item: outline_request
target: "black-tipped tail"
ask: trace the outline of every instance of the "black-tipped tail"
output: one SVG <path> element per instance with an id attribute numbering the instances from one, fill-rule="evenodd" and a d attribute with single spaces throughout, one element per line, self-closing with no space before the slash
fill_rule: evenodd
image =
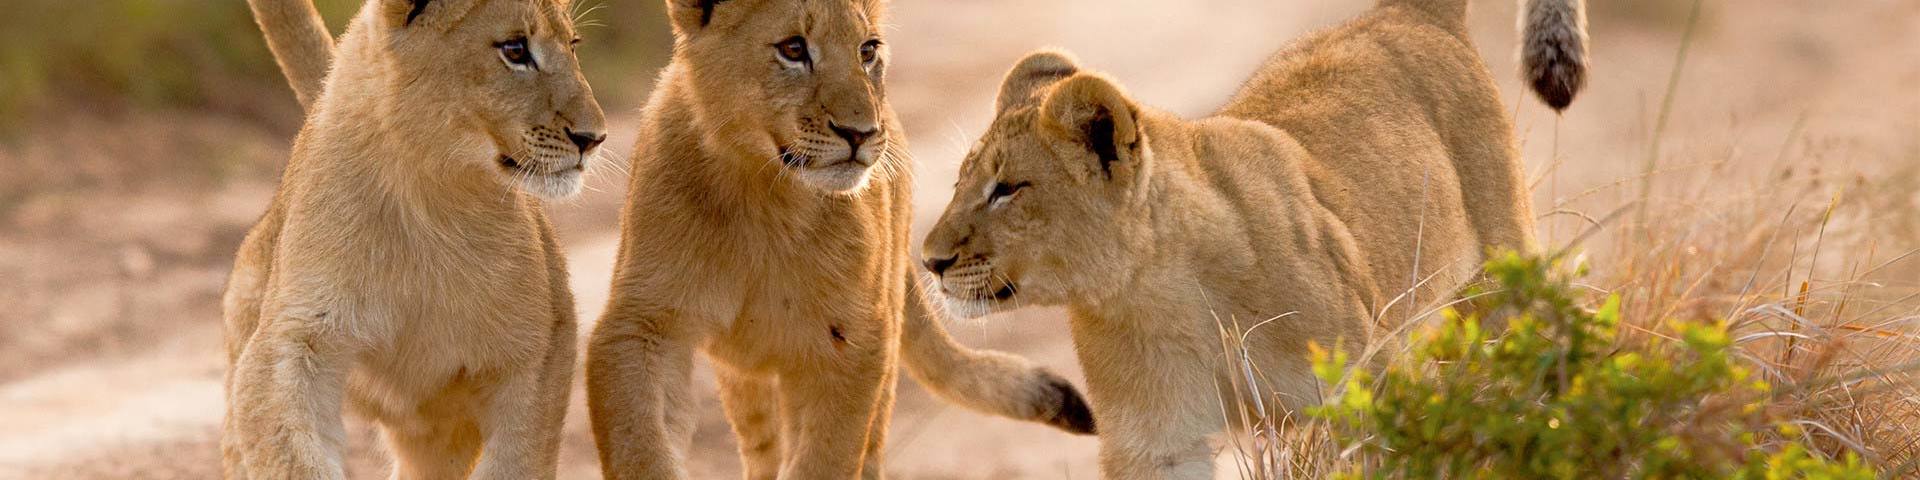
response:
<path id="1" fill-rule="evenodd" d="M 1053 396 L 1057 398 L 1057 407 L 1053 414 L 1043 421 L 1047 424 L 1068 432 L 1081 435 L 1097 435 L 1097 428 L 1089 405 L 1074 386 L 1066 380 L 1050 372 L 1042 371 L 1040 375 L 1046 382 Z"/>
<path id="2" fill-rule="evenodd" d="M 1542 101 L 1557 111 L 1565 110 L 1584 86 L 1588 67 L 1587 36 L 1584 0 L 1528 0 L 1521 19 L 1522 31 L 1521 55 L 1524 75 L 1529 84 Z"/>

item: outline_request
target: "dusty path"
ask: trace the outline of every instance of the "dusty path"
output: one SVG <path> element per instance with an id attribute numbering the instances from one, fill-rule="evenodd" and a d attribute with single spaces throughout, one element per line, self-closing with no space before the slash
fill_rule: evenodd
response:
<path id="1" fill-rule="evenodd" d="M 944 206 L 956 161 L 987 121 L 1000 73 L 1029 49 L 1051 45 L 1070 49 L 1092 67 L 1110 72 L 1144 102 L 1184 115 L 1201 115 L 1219 103 L 1264 56 L 1287 40 L 1356 12 L 1370 2 L 1199 1 L 989 0 L 954 2 L 901 0 L 894 10 L 892 97 L 910 132 L 919 167 L 916 230 L 923 231 Z M 44 354 L 34 368 L 0 369 L 0 478 L 216 478 L 221 364 L 215 297 L 226 267 L 216 264 L 146 281 L 175 300 L 146 320 L 163 325 L 132 330 L 125 355 Z M 1898 19 L 1920 16 L 1920 2 L 1879 1 L 1845 13 L 1778 0 L 1769 12 L 1722 15 L 1696 52 L 1694 89 L 1682 100 L 1676 136 L 1697 139 L 1671 147 L 1679 152 L 1722 148 L 1729 129 L 1765 141 L 1767 151 L 1741 155 L 1773 158 L 1772 147 L 1801 115 L 1810 115 L 1806 135 L 1826 133 L 1852 143 L 1862 156 L 1885 158 L 1916 147 L 1903 139 L 1920 130 L 1920 71 L 1911 60 L 1920 50 Z M 903 387 L 890 438 L 890 472 L 897 478 L 1095 478 L 1094 440 L 960 410 L 935 401 L 909 382 Z M 1555 188 L 1571 192 L 1605 184 L 1630 172 L 1643 144 L 1648 105 L 1663 87 L 1676 32 L 1654 27 L 1609 27 L 1597 16 L 1596 34 L 1603 34 L 1593 92 L 1565 122 L 1559 148 L 1571 158 Z M 606 173 L 594 182 L 599 191 L 554 211 L 566 242 L 583 321 L 592 322 L 604 303 L 616 241 L 612 233 L 625 180 Z M 966 343 L 1020 353 L 1080 380 L 1064 325 L 1057 312 L 1035 310 L 950 326 Z M 1552 120 L 1517 91 L 1511 70 L 1511 2 L 1486 1 L 1475 7 L 1476 39 L 1518 111 L 1531 175 L 1549 164 Z M 739 469 L 708 375 L 697 373 L 703 401 L 693 469 L 698 478 L 735 478 Z M 593 478 L 598 471 L 586 426 L 583 396 L 576 392 L 563 451 L 563 478 Z M 385 472 L 374 441 L 364 427 L 355 427 L 354 477 L 375 479 Z M 217 196 L 222 206 L 247 205 L 219 219 L 249 218 L 264 204 L 269 186 L 244 185 Z M 1883 46 L 1880 56 L 1845 51 L 1861 43 Z M 1535 197 L 1543 212 L 1558 194 L 1543 188 Z M 613 139 L 622 152 L 633 142 L 630 130 Z M 614 16 L 610 23 L 663 21 Z M 1767 33 L 1723 25 L 1767 25 Z M 1907 58 L 1904 64 L 1875 63 L 1886 58 Z M 1798 102 L 1778 102 L 1790 90 Z M 1738 129 L 1725 119 L 1739 115 Z"/>

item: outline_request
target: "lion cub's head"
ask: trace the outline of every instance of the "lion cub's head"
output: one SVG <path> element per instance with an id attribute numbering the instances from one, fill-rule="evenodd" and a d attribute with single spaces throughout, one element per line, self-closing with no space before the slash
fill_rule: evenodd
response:
<path id="1" fill-rule="evenodd" d="M 365 127 L 391 129 L 390 134 L 423 136 L 408 141 L 471 146 L 474 155 L 460 155 L 461 159 L 476 158 L 503 180 L 544 198 L 567 197 L 579 192 L 589 155 L 605 138 L 605 118 L 579 68 L 573 47 L 578 43 L 568 0 L 380 0 L 368 2 L 354 28 L 372 28 L 370 47 L 373 64 L 356 68 L 375 79 L 351 83 L 365 90 L 346 94 L 372 97 L 359 100 L 379 103 L 397 125 Z"/>
<path id="2" fill-rule="evenodd" d="M 924 244 L 925 267 L 940 280 L 936 291 L 953 314 L 974 318 L 1009 306 L 1063 304 L 1074 298 L 1100 298 L 1122 288 L 1150 237 L 1144 230 L 1149 213 L 1145 200 L 1152 154 L 1140 124 L 1142 111 L 1105 77 L 1082 71 L 1065 53 L 1043 51 L 1024 58 L 1004 79 L 991 127 L 963 162 L 952 200 Z"/>
<path id="3" fill-rule="evenodd" d="M 868 181 L 870 170 L 888 155 L 887 121 L 883 78 L 888 54 L 882 38 L 883 0 L 667 0 L 676 36 L 675 62 L 690 79 L 693 113 L 709 148 L 722 149 L 728 156 L 749 159 L 753 170 L 775 162 L 803 184 L 825 192 L 844 193 L 860 190 Z"/>

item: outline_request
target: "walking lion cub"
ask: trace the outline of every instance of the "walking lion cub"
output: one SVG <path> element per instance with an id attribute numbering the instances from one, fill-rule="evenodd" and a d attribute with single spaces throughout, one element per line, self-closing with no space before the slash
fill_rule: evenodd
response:
<path id="1" fill-rule="evenodd" d="M 712 360 L 726 415 L 736 435 L 747 479 L 880 478 L 899 365 L 943 398 L 978 411 L 1051 425 L 1074 433 L 1092 433 L 1095 425 L 1080 394 L 1069 382 L 1015 355 L 970 349 L 954 341 L 928 311 L 909 251 L 911 163 L 901 126 L 888 103 L 884 78 L 891 58 L 884 0 L 669 0 L 667 6 L 676 41 L 672 59 L 646 106 L 622 226 L 622 240 L 608 308 L 591 335 L 586 362 L 589 407 L 600 456 L 607 478 L 683 479 L 698 410 L 690 385 L 696 351 Z"/>
<path id="2" fill-rule="evenodd" d="M 1464 0 L 1386 0 L 1356 20 L 1305 39 L 1275 55 L 1216 116 L 1191 121 L 1138 105 L 1112 80 L 1083 68 L 1063 52 L 1039 52 L 1025 58 L 1005 78 L 990 129 L 963 163 L 953 200 L 925 242 L 923 265 L 940 279 L 935 295 L 951 312 L 970 317 L 1024 305 L 1066 305 L 1102 437 L 1101 468 L 1107 478 L 1211 478 L 1213 450 L 1205 438 L 1238 417 L 1220 406 L 1259 403 L 1276 419 L 1322 399 L 1307 356 L 1309 342 L 1361 344 L 1459 288 L 1490 248 L 1534 249 L 1533 218 L 1509 122 L 1494 84 L 1467 36 Z M 1584 64 L 1582 5 L 1576 0 L 1534 0 L 1528 5 L 1526 59 L 1530 80 L 1548 104 L 1563 108 L 1580 86 Z M 1220 338 L 1223 325 L 1244 339 L 1257 372 L 1229 361 Z M 1256 390 L 1230 392 L 1246 375 L 1256 376 Z"/>

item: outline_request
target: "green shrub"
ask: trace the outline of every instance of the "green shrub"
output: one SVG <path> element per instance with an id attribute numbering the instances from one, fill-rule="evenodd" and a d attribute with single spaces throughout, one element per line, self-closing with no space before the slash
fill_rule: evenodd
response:
<path id="1" fill-rule="evenodd" d="M 1726 327 L 1714 322 L 1670 322 L 1665 333 L 1640 342 L 1618 342 L 1620 299 L 1610 295 L 1596 312 L 1586 309 L 1565 275 L 1557 274 L 1550 260 L 1507 254 L 1487 263 L 1489 286 L 1469 291 L 1471 315 L 1448 311 L 1443 322 L 1415 342 L 1413 349 L 1375 378 L 1363 371 L 1346 372 L 1347 355 L 1315 350 L 1316 375 L 1338 388 L 1326 404 L 1308 413 L 1332 424 L 1341 443 L 1357 444 L 1361 456 L 1350 476 L 1399 478 L 1611 478 L 1872 479 L 1876 474 L 1853 455 L 1836 462 L 1813 455 L 1801 445 L 1781 440 L 1793 427 L 1768 419 L 1765 406 L 1772 393 L 1735 361 Z M 1493 334 L 1481 325 L 1506 325 L 1503 333 Z"/>

